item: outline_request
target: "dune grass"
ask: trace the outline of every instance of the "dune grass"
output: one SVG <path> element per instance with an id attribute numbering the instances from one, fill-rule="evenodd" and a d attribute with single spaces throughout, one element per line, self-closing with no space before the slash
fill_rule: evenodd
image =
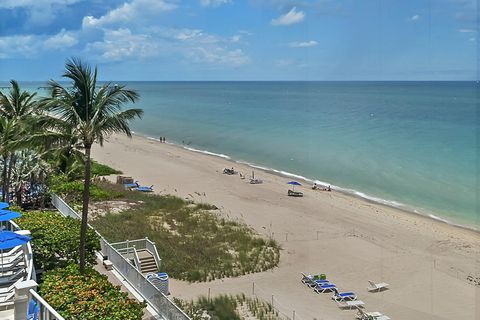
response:
<path id="1" fill-rule="evenodd" d="M 251 298 L 247 297 L 243 294 L 234 296 L 232 295 L 223 295 L 209 299 L 206 297 L 201 297 L 195 301 L 186 301 L 174 298 L 174 302 L 191 317 L 192 320 L 212 319 L 221 320 L 243 320 L 247 319 L 266 320 L 285 320 L 287 317 L 282 316 L 275 310 L 271 304 L 256 298 Z"/>
<path id="2" fill-rule="evenodd" d="M 113 195 L 116 201 L 123 200 L 137 204 L 120 213 L 109 213 L 97 216 L 90 222 L 102 235 L 112 242 L 137 239 L 147 237 L 156 243 L 160 255 L 162 259 L 162 269 L 175 278 L 192 282 L 199 281 L 208 281 L 220 278 L 237 276 L 249 273 L 265 271 L 278 265 L 280 248 L 274 240 L 266 240 L 260 237 L 244 224 L 226 219 L 218 210 L 211 210 L 217 207 L 206 204 L 193 204 L 177 197 L 146 194 L 134 191 L 124 191 L 121 186 L 105 182 L 95 182 L 98 187 Z"/>

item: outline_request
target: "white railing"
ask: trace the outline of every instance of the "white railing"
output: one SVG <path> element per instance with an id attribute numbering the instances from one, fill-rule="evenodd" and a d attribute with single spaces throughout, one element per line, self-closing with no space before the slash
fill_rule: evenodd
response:
<path id="1" fill-rule="evenodd" d="M 32 252 L 31 242 L 27 242 L 25 246 L 24 247 L 22 247 L 26 249 L 24 253 L 25 264 L 27 269 L 27 275 L 26 279 L 29 280 L 30 278 L 31 280 L 34 275 L 33 250 Z M 22 229 L 16 224 L 16 223 L 11 220 L 9 222 L 9 227 L 11 231 L 18 231 Z"/>
<path id="2" fill-rule="evenodd" d="M 121 253 L 126 253 L 127 255 L 131 252 L 130 248 L 134 248 L 135 256 L 136 254 L 136 250 L 146 250 L 154 257 L 157 269 L 160 270 L 161 264 L 161 260 L 158 253 L 155 243 L 146 237 L 145 239 L 129 240 L 123 241 L 121 242 L 111 243 L 111 246 Z M 135 260 L 138 267 L 139 265 L 138 260 Z"/>
<path id="3" fill-rule="evenodd" d="M 107 257 L 112 263 L 115 270 L 121 274 L 124 278 L 149 304 L 159 315 L 168 320 L 191 320 L 189 316 L 187 315 L 156 287 L 134 266 L 114 247 L 93 228 L 90 226 L 96 232 L 100 239 L 101 251 L 102 256 Z M 63 215 L 75 218 L 80 220 L 80 216 L 66 203 L 61 198 L 52 193 L 52 203 Z M 129 245 L 137 241 L 147 243 L 143 238 L 139 240 L 129 241 Z"/>
<path id="4" fill-rule="evenodd" d="M 39 308 L 38 318 L 36 319 L 41 320 L 66 320 L 61 315 L 42 298 L 35 290 L 31 289 L 30 288 L 29 292 Z"/>
<path id="5" fill-rule="evenodd" d="M 141 269 L 141 263 L 136 249 L 134 245 L 133 247 L 134 259 L 136 268 L 139 269 Z"/>
<path id="6" fill-rule="evenodd" d="M 114 267 L 124 278 L 131 286 L 135 288 L 150 305 L 154 308 L 157 313 L 166 319 L 171 320 L 191 320 L 188 316 L 170 300 L 156 287 L 134 266 L 120 253 L 103 238 L 100 239 L 102 255 L 106 256 L 112 263 Z"/>
<path id="7" fill-rule="evenodd" d="M 160 270 L 161 266 L 161 260 L 158 253 L 155 243 L 147 238 L 145 238 L 146 242 L 146 249 L 154 256 L 157 268 L 157 270 Z"/>

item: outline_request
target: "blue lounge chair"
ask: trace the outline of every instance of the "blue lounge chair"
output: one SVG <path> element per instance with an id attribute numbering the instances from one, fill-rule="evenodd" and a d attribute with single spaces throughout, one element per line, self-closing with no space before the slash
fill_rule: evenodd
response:
<path id="1" fill-rule="evenodd" d="M 357 299 L 357 295 L 353 292 L 336 292 L 332 297 L 333 300 L 338 301 L 350 301 L 355 300 Z"/>
<path id="2" fill-rule="evenodd" d="M 334 284 L 329 283 L 324 285 L 315 287 L 314 290 L 315 292 L 320 293 L 331 292 L 338 289 L 336 287 Z"/>
<path id="3" fill-rule="evenodd" d="M 128 189 L 135 188 L 137 188 L 141 186 L 138 183 L 138 181 L 133 182 L 135 183 L 128 183 L 124 184 L 124 187 Z"/>
<path id="4" fill-rule="evenodd" d="M 40 310 L 40 308 L 35 301 L 31 300 L 29 305 L 27 317 L 26 319 L 29 320 L 37 320 L 40 318 L 38 317 Z"/>
<path id="5" fill-rule="evenodd" d="M 321 286 L 325 285 L 330 284 L 330 281 L 326 280 L 317 280 L 313 281 L 313 283 L 308 285 L 310 288 L 318 287 L 316 286 Z"/>
<path id="6" fill-rule="evenodd" d="M 132 189 L 134 190 L 142 192 L 153 192 L 153 185 L 151 186 L 142 186 Z"/>

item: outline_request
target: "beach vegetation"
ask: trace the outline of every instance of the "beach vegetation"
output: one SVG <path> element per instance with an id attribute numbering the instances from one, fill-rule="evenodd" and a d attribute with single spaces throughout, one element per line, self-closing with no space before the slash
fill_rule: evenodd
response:
<path id="1" fill-rule="evenodd" d="M 99 177 L 112 175 L 117 174 L 122 174 L 122 171 L 113 168 L 107 165 L 103 164 L 97 162 L 92 160 L 92 165 L 91 169 L 92 177 Z"/>
<path id="2" fill-rule="evenodd" d="M 77 265 L 70 265 L 66 267 L 52 270 L 44 274 L 43 282 L 40 288 L 40 293 L 49 303 L 56 310 L 66 319 L 98 320 L 99 319 L 122 320 L 141 320 L 147 303 L 140 303 L 133 299 L 129 298 L 127 293 L 121 291 L 119 286 L 115 286 L 109 282 L 107 276 L 101 274 L 88 266 L 82 273 Z"/>
<path id="3" fill-rule="evenodd" d="M 27 165 L 28 160 L 31 160 L 32 152 L 33 147 L 28 145 L 27 141 L 29 137 L 42 130 L 42 121 L 44 113 L 44 109 L 38 104 L 38 100 L 35 93 L 22 90 L 17 81 L 11 80 L 8 92 L 0 92 L 0 155 L 2 168 L 1 171 L 1 200 L 4 202 L 10 202 L 14 196 L 20 206 L 25 198 L 23 193 L 26 184 L 34 185 L 42 182 L 46 175 L 44 168 L 41 163 L 31 170 L 31 163 Z"/>
<path id="4" fill-rule="evenodd" d="M 55 211 L 30 211 L 22 213 L 22 217 L 16 220 L 21 229 L 30 230 L 33 243 L 32 249 L 33 249 L 35 267 L 44 271 L 65 267 L 70 264 L 79 264 L 80 220 L 62 216 L 60 213 Z M 95 252 L 100 249 L 100 244 L 98 235 L 92 229 L 88 229 L 86 236 L 86 262 L 88 266 L 94 265 L 96 261 Z"/>
<path id="5" fill-rule="evenodd" d="M 99 181 L 94 184 L 109 194 L 116 194 L 115 200 L 137 205 L 127 207 L 122 211 L 109 211 L 91 218 L 91 225 L 110 242 L 117 242 L 147 237 L 155 242 L 162 259 L 162 271 L 167 271 L 171 277 L 193 282 L 200 281 L 209 281 L 220 278 L 240 276 L 245 274 L 264 271 L 273 268 L 279 264 L 280 246 L 273 240 L 267 240 L 261 237 L 245 224 L 228 219 L 220 210 L 213 210 L 214 206 L 202 204 L 194 205 L 183 199 L 169 195 L 157 195 L 125 190 L 121 185 L 113 184 L 107 181 Z"/>
<path id="6" fill-rule="evenodd" d="M 106 83 L 98 86 L 97 79 L 97 67 L 93 68 L 77 59 L 70 59 L 65 66 L 65 71 L 62 77 L 69 82 L 69 87 L 65 86 L 53 80 L 49 81 L 48 86 L 51 96 L 40 101 L 42 108 L 49 111 L 52 115 L 47 124 L 52 129 L 41 138 L 48 142 L 50 148 L 57 146 L 69 146 L 73 149 L 83 152 L 83 181 L 84 187 L 82 193 L 82 220 L 80 232 L 80 272 L 84 273 L 86 262 L 85 247 L 92 172 L 91 155 L 91 148 L 94 143 L 103 144 L 105 136 L 115 133 L 124 133 L 131 138 L 130 122 L 143 114 L 142 109 L 133 109 L 121 110 L 126 103 L 134 103 L 139 97 L 137 92 L 122 86 Z"/>
<path id="7" fill-rule="evenodd" d="M 222 295 L 210 298 L 203 296 L 194 301 L 185 301 L 174 297 L 175 304 L 185 311 L 189 317 L 193 320 L 213 319 L 222 320 L 283 320 L 288 318 L 283 316 L 276 311 L 271 304 L 256 297 L 248 297 L 243 294 L 237 295 Z"/>

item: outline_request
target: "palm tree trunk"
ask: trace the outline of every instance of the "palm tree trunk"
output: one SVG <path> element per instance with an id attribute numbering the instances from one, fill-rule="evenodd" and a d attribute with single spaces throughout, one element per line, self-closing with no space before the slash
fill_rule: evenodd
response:
<path id="1" fill-rule="evenodd" d="M 41 172 L 40 175 L 39 179 L 41 188 L 40 203 L 39 202 L 40 208 L 40 210 L 43 210 L 45 207 L 45 188 L 44 190 L 45 183 L 45 179 L 44 172 Z"/>
<path id="2" fill-rule="evenodd" d="M 10 156 L 9 164 L 8 169 L 7 178 L 6 180 L 4 192 L 6 193 L 6 200 L 4 201 L 9 202 L 10 200 L 9 194 L 10 190 L 10 184 L 13 167 L 14 167 L 16 162 L 16 158 L 14 154 L 12 153 Z"/>
<path id="3" fill-rule="evenodd" d="M 2 183 L 2 201 L 5 202 L 6 202 L 6 198 L 7 180 L 8 157 L 9 156 L 5 155 L 3 157 L 3 162 Z"/>
<path id="4" fill-rule="evenodd" d="M 86 259 L 85 255 L 86 235 L 88 224 L 88 216 L 89 194 L 91 174 L 91 159 L 90 161 L 91 146 L 85 146 L 85 166 L 84 185 L 83 196 L 82 217 L 80 235 L 80 273 L 84 275 L 85 269 Z"/>
<path id="5" fill-rule="evenodd" d="M 23 209 L 23 183 L 20 183 L 20 185 L 16 191 L 17 205 Z"/>

